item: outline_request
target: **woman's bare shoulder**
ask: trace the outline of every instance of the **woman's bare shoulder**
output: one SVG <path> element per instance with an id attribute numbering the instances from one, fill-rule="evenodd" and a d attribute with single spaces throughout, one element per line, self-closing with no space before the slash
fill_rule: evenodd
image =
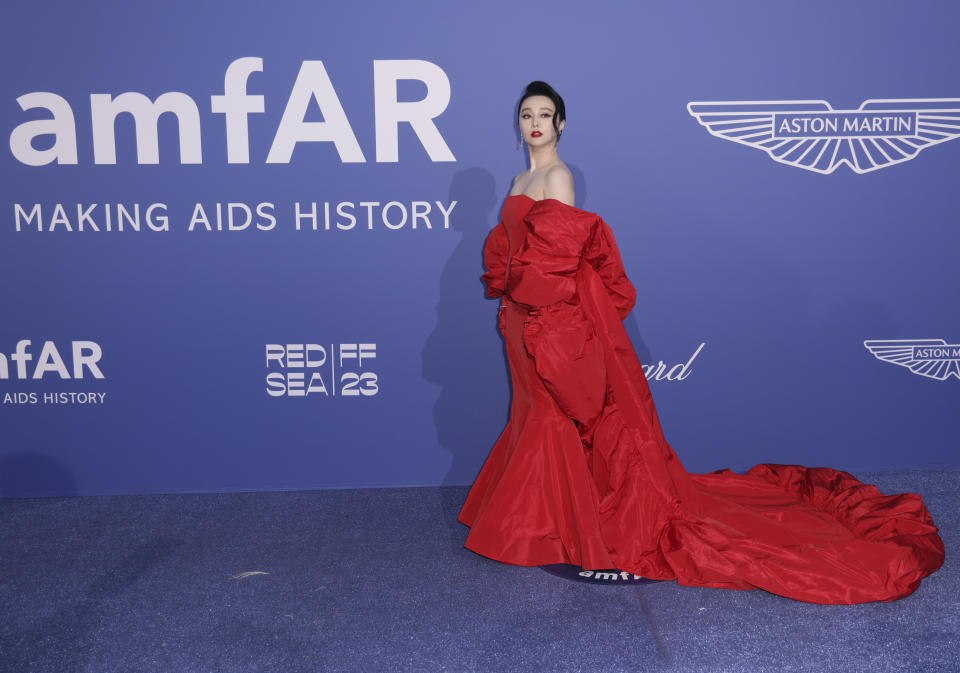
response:
<path id="1" fill-rule="evenodd" d="M 574 185 L 572 173 L 566 165 L 561 162 L 549 168 L 545 177 L 544 186 L 544 198 L 548 198 L 557 200 L 572 206 L 574 205 Z"/>

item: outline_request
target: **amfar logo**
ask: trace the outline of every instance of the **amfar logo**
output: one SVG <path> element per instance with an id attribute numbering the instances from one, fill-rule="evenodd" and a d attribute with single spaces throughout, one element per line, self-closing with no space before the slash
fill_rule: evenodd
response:
<path id="1" fill-rule="evenodd" d="M 102 348 L 94 341 L 72 341 L 68 351 L 71 366 L 68 365 L 54 341 L 48 340 L 44 342 L 39 353 L 35 357 L 31 351 L 32 340 L 23 339 L 18 342 L 13 353 L 8 355 L 0 352 L 0 380 L 13 378 L 20 379 L 42 379 L 48 374 L 56 374 L 61 379 L 84 379 L 85 371 L 97 379 L 105 379 L 98 364 L 102 356 Z"/>
<path id="2" fill-rule="evenodd" d="M 960 379 L 960 344 L 948 344 L 944 339 L 916 339 L 912 340 L 872 340 L 863 342 L 865 347 L 877 358 L 883 361 L 909 368 L 915 374 L 942 381 L 952 375 Z"/>
<path id="3" fill-rule="evenodd" d="M 457 161 L 432 120 L 446 110 L 451 94 L 449 79 L 441 67 L 423 60 L 373 60 L 373 96 L 376 162 L 398 162 L 398 128 L 401 123 L 409 124 L 433 162 Z M 183 92 L 165 92 L 153 100 L 138 92 L 89 94 L 94 164 L 117 164 L 116 124 L 118 116 L 127 115 L 133 118 L 138 164 L 159 164 L 158 120 L 162 114 L 172 114 L 177 122 L 180 164 L 202 164 L 200 110 L 195 99 Z M 303 60 L 266 158 L 266 163 L 289 163 L 298 143 L 333 143 L 343 163 L 361 163 L 367 161 L 322 60 Z M 78 163 L 77 130 L 72 106 L 56 93 L 37 91 L 20 95 L 16 100 L 22 110 L 44 109 L 51 117 L 25 121 L 13 129 L 9 139 L 10 150 L 17 161 L 30 166 Z M 249 115 L 265 112 L 265 96 L 246 93 L 249 75 L 263 71 L 263 58 L 245 57 L 231 61 L 225 72 L 223 94 L 210 96 L 210 113 L 223 115 L 227 141 L 227 163 L 250 164 Z M 398 101 L 398 81 L 411 79 L 422 83 L 427 91 L 420 101 Z M 319 106 L 324 121 L 305 121 L 311 105 Z M 34 146 L 35 140 L 41 139 L 42 150 Z"/>
<path id="4" fill-rule="evenodd" d="M 102 357 L 102 349 L 98 343 L 91 341 L 72 341 L 68 347 L 58 348 L 53 340 L 44 341 L 39 353 L 34 354 L 31 340 L 21 339 L 10 354 L 0 352 L 0 380 L 42 380 L 46 379 L 65 380 L 104 379 L 104 375 L 98 364 Z M 0 405 L 21 406 L 42 405 L 101 405 L 105 403 L 106 392 L 88 391 L 19 391 L 4 391 L 0 399 Z"/>
<path id="5" fill-rule="evenodd" d="M 864 102 L 858 110 L 834 110 L 828 102 L 821 100 L 791 101 L 734 101 L 690 102 L 686 108 L 712 135 L 763 150 L 775 161 L 824 174 L 830 174 L 843 164 L 861 174 L 913 159 L 922 149 L 960 137 L 960 99 L 873 99 Z"/>
<path id="6" fill-rule="evenodd" d="M 551 574 L 571 580 L 596 584 L 636 584 L 647 583 L 656 581 L 626 571 L 612 570 L 581 570 L 579 567 L 567 564 L 544 565 L 540 568 Z"/>

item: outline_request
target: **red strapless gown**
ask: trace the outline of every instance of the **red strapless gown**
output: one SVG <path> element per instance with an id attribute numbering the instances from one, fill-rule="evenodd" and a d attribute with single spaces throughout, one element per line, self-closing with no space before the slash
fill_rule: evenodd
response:
<path id="1" fill-rule="evenodd" d="M 527 566 L 569 562 L 587 569 L 614 569 L 687 585 L 744 589 L 758 588 L 799 600 L 830 605 L 892 600 L 908 595 L 944 561 L 944 547 L 928 512 L 917 494 L 887 496 L 849 474 L 831 469 L 769 464 L 756 466 L 744 476 L 726 470 L 704 475 L 688 474 L 664 437 L 643 371 L 621 322 L 633 307 L 636 292 L 627 278 L 612 233 L 602 218 L 551 199 L 539 201 L 514 195 L 506 200 L 502 222 L 490 233 L 485 248 L 487 294 L 502 297 L 500 328 L 505 338 L 513 386 L 510 419 L 475 482 L 458 518 L 472 528 L 465 545 L 475 552 L 502 562 Z"/>

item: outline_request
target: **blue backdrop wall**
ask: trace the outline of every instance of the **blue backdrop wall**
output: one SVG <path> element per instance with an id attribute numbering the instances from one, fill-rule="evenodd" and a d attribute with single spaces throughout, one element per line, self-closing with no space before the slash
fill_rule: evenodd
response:
<path id="1" fill-rule="evenodd" d="M 626 325 L 648 374 L 668 438 L 692 472 L 778 461 L 861 469 L 960 468 L 960 313 L 957 309 L 960 191 L 960 61 L 957 3 L 852 1 L 583 3 L 372 2 L 7 3 L 3 25 L 0 123 L 7 137 L 0 194 L 0 496 L 469 484 L 507 418 L 509 386 L 493 303 L 482 296 L 480 250 L 524 157 L 516 148 L 513 109 L 526 81 L 545 78 L 565 96 L 569 116 L 560 151 L 575 174 L 578 207 L 598 212 L 612 225 L 640 298 Z"/>

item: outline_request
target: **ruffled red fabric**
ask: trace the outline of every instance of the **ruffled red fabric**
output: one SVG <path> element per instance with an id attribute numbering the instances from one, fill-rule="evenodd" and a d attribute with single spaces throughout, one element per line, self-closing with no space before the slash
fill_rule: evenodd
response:
<path id="1" fill-rule="evenodd" d="M 501 223 L 490 233 L 485 250 L 487 292 L 503 301 L 499 322 L 506 342 L 513 386 L 510 420 L 483 467 L 460 513 L 460 521 L 472 527 L 465 546 L 492 559 L 519 565 L 570 563 L 589 569 L 617 569 L 655 579 L 675 579 L 686 585 L 743 589 L 759 588 L 794 599 L 825 604 L 846 604 L 893 600 L 907 595 L 944 562 L 944 548 L 933 521 L 918 494 L 886 496 L 843 471 L 788 465 L 758 465 L 743 476 L 726 470 L 704 475 L 688 474 L 664 437 L 644 373 L 621 322 L 636 301 L 609 226 L 598 216 L 549 199 L 539 202 L 519 195 L 507 198 Z"/>

